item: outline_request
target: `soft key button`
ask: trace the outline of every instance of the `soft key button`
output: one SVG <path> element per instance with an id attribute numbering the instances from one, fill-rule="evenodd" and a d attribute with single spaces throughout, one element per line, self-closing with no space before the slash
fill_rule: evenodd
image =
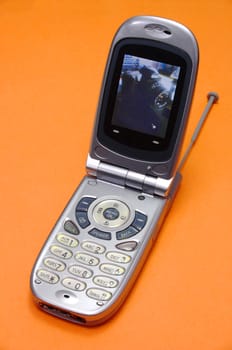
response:
<path id="1" fill-rule="evenodd" d="M 101 289 L 95 288 L 91 288 L 86 291 L 88 292 L 86 292 L 89 297 L 99 301 L 108 301 L 112 296 L 113 295 L 109 292 Z"/>
<path id="2" fill-rule="evenodd" d="M 75 257 L 75 258 L 77 261 L 86 265 L 93 266 L 95 266 L 99 264 L 99 259 L 90 255 L 86 254 L 87 253 L 78 252 Z"/>
<path id="3" fill-rule="evenodd" d="M 107 258 L 112 261 L 118 263 L 129 263 L 131 259 L 132 258 L 128 255 L 122 253 L 116 252 L 108 252 L 106 255 Z"/>
<path id="4" fill-rule="evenodd" d="M 76 213 L 75 211 L 76 217 L 76 219 L 81 228 L 83 228 L 83 229 L 90 225 L 90 222 L 88 218 L 88 209 L 91 204 L 95 199 L 96 198 L 90 197 L 83 197 L 79 202 L 76 207 Z"/>
<path id="5" fill-rule="evenodd" d="M 117 286 L 118 285 L 118 281 L 109 277 L 105 276 L 95 276 L 93 280 L 95 284 L 97 284 L 99 286 L 107 288 L 113 288 Z"/>
<path id="6" fill-rule="evenodd" d="M 125 271 L 125 269 L 124 268 L 116 265 L 105 263 L 100 266 L 100 270 L 105 273 L 112 275 L 118 275 L 116 276 L 123 275 Z"/>
<path id="7" fill-rule="evenodd" d="M 95 243 L 90 241 L 86 241 L 82 243 L 82 248 L 90 252 L 97 254 L 102 254 L 105 252 L 106 248 L 103 246 L 97 243 Z"/>
<path id="8" fill-rule="evenodd" d="M 144 227 L 147 221 L 147 216 L 141 213 L 136 211 L 135 213 L 135 217 L 133 223 L 132 221 L 132 226 L 136 228 L 137 230 L 141 231 Z"/>
<path id="9" fill-rule="evenodd" d="M 123 242 L 116 245 L 116 248 L 124 251 L 131 252 L 133 251 L 137 248 L 138 244 L 136 241 L 126 241 L 128 242 Z"/>
<path id="10" fill-rule="evenodd" d="M 58 271 L 59 271 L 59 272 L 64 270 L 66 266 L 64 263 L 58 260 L 57 260 L 49 257 L 44 259 L 44 265 L 51 269 Z"/>
<path id="11" fill-rule="evenodd" d="M 50 249 L 51 253 L 52 253 L 58 257 L 65 259 L 68 259 L 72 257 L 72 252 L 59 246 L 54 245 L 50 247 Z"/>
<path id="12" fill-rule="evenodd" d="M 109 232 L 102 231 L 95 228 L 94 228 L 88 232 L 89 234 L 90 235 L 96 238 L 106 240 L 111 240 L 111 233 Z"/>
<path id="13" fill-rule="evenodd" d="M 77 242 L 79 241 L 75 239 L 71 237 L 70 237 L 67 235 L 60 233 L 56 236 L 57 241 L 66 246 L 68 246 L 73 248 L 77 246 L 79 242 Z"/>
<path id="14" fill-rule="evenodd" d="M 78 235 L 79 234 L 79 230 L 77 226 L 72 220 L 68 219 L 64 222 L 64 229 L 69 233 L 74 235 Z"/>
<path id="15" fill-rule="evenodd" d="M 62 284 L 67 288 L 77 291 L 82 291 L 86 288 L 86 284 L 83 282 L 73 278 L 68 278 L 70 277 L 66 278 L 62 280 Z"/>
<path id="16" fill-rule="evenodd" d="M 116 237 L 118 240 L 127 239 L 135 235 L 139 232 L 135 227 L 131 226 L 130 226 L 125 229 L 121 231 L 117 232 L 116 233 Z"/>
<path id="17" fill-rule="evenodd" d="M 89 222 L 88 216 L 86 212 L 76 212 L 76 217 L 77 221 L 81 228 L 83 228 L 83 229 L 89 226 L 90 224 L 90 220 Z"/>
<path id="18" fill-rule="evenodd" d="M 78 212 L 79 211 L 83 211 L 87 212 L 89 207 L 91 204 L 95 199 L 96 198 L 90 197 L 83 197 L 79 202 L 76 207 L 76 211 Z"/>

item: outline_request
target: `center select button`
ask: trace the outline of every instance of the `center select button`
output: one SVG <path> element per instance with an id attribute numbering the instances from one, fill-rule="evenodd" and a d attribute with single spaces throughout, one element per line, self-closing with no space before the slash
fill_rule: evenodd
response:
<path id="1" fill-rule="evenodd" d="M 104 210 L 103 215 L 106 218 L 104 219 L 110 220 L 114 220 L 118 218 L 120 214 L 118 210 L 117 209 L 112 207 L 113 208 L 108 208 Z"/>
<path id="2" fill-rule="evenodd" d="M 130 210 L 128 206 L 123 202 L 119 200 L 113 199 L 107 199 L 109 200 L 104 200 L 98 203 L 93 209 L 93 218 L 97 224 L 99 224 L 104 227 L 113 228 L 119 227 L 123 225 L 127 222 L 130 217 Z"/>

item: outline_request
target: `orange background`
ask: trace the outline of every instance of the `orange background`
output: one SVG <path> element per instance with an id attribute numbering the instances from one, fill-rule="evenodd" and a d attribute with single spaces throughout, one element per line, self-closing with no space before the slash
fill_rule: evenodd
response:
<path id="1" fill-rule="evenodd" d="M 0 350 L 43 349 L 132 349 L 183 350 L 232 350 L 232 263 L 231 196 L 232 162 L 231 156 L 232 122 L 232 76 L 231 69 L 232 55 L 231 46 L 232 0 L 175 0 L 116 0 L 81 1 L 71 0 L 1 0 L 0 7 L 0 174 L 1 237 L 0 242 Z M 85 173 L 85 164 L 103 71 L 111 40 L 118 26 L 127 18 L 139 14 L 146 14 L 167 17 L 181 22 L 191 28 L 198 40 L 200 48 L 200 64 L 195 96 L 185 143 L 185 147 L 207 101 L 206 94 L 213 89 L 220 94 L 220 102 L 214 106 L 198 141 L 183 171 L 183 180 L 181 188 L 156 244 L 132 292 L 124 305 L 112 320 L 101 326 L 89 329 L 57 319 L 38 310 L 32 302 L 29 286 L 29 277 L 33 263 L 51 228 L 71 195 Z"/>

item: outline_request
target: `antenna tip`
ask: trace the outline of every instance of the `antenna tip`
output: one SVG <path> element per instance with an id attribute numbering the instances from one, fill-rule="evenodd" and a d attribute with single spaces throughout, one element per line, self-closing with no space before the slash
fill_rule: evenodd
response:
<path id="1" fill-rule="evenodd" d="M 214 103 L 218 101 L 219 97 L 218 93 L 216 92 L 209 92 L 207 95 L 207 96 L 209 100 L 211 96 L 212 97 L 214 98 L 214 102 L 213 100 Z"/>

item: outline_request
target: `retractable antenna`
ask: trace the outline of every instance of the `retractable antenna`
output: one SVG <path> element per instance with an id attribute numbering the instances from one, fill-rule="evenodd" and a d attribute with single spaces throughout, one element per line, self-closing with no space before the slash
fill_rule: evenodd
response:
<path id="1" fill-rule="evenodd" d="M 189 144 L 184 154 L 183 158 L 182 158 L 178 167 L 177 172 L 181 173 L 180 172 L 186 161 L 198 137 L 204 123 L 208 115 L 213 104 L 217 102 L 219 98 L 219 95 L 215 92 L 210 92 L 207 94 L 208 100 L 208 102 L 202 114 L 194 132 L 191 139 Z"/>

